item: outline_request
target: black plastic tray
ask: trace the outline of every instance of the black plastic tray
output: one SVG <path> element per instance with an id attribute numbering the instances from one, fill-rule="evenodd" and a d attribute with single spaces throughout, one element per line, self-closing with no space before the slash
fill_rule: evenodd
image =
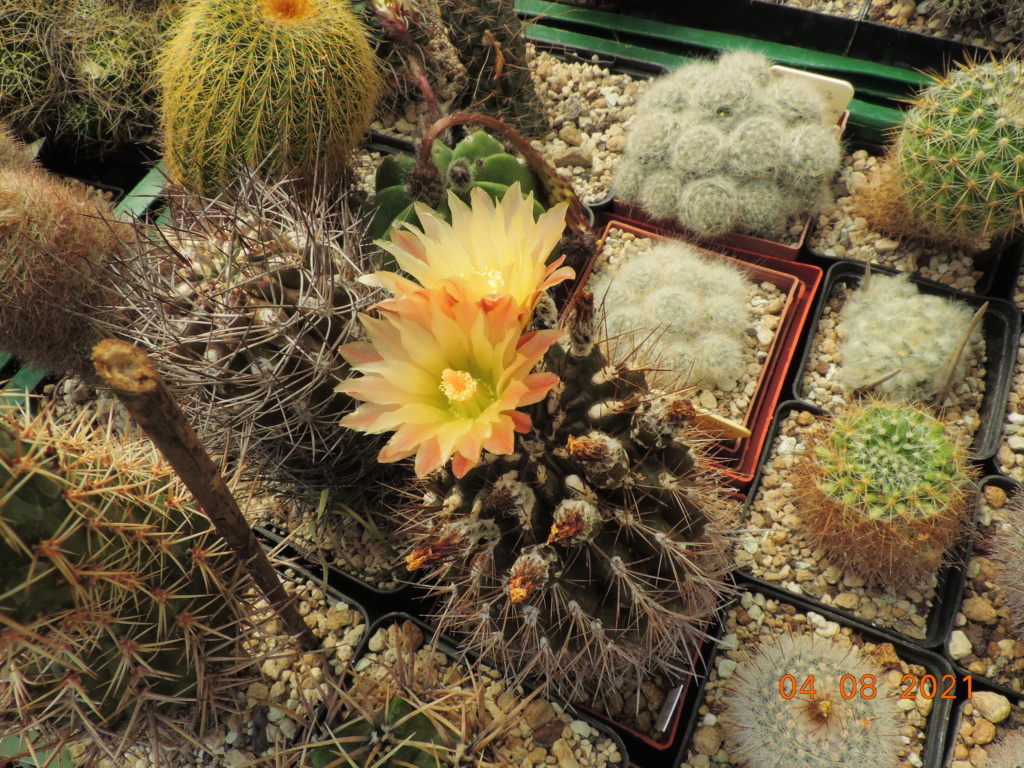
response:
<path id="1" fill-rule="evenodd" d="M 943 641 L 942 651 L 959 676 L 971 675 L 974 681 L 980 682 L 990 689 L 1014 700 L 1024 698 L 1024 692 L 1016 691 L 1009 687 L 977 673 L 971 672 L 960 664 L 957 660 L 953 659 L 949 652 L 949 635 Z M 954 581 L 949 597 L 955 612 L 959 612 L 967 580 L 967 567 L 974 552 L 974 541 L 978 531 L 974 527 L 966 553 L 964 566 Z M 1008 495 L 1020 488 L 1018 484 L 1003 475 L 991 475 L 984 478 L 979 485 L 982 489 L 989 484 L 994 485 L 1006 491 Z M 951 625 L 950 631 L 958 628 Z"/>
<path id="2" fill-rule="evenodd" d="M 933 649 L 942 644 L 950 632 L 959 604 L 956 600 L 959 593 L 957 584 L 965 567 L 965 560 L 970 541 L 965 539 L 956 545 L 937 574 L 937 582 L 933 604 L 926 618 L 924 638 L 916 638 L 857 616 L 852 612 L 826 605 L 816 598 L 808 595 L 784 592 L 809 605 L 813 605 L 816 612 L 821 608 L 843 617 L 844 622 L 853 626 L 860 627 L 885 637 L 887 641 L 921 649 Z M 743 529 L 750 510 L 750 506 L 756 498 L 765 464 L 772 453 L 781 422 L 794 410 L 808 411 L 818 416 L 826 415 L 827 411 L 804 401 L 790 400 L 779 405 L 769 431 L 764 452 L 742 513 L 738 529 Z M 753 576 L 739 567 L 736 572 L 738 579 L 767 589 L 780 590 L 770 582 Z"/>
<path id="3" fill-rule="evenodd" d="M 943 675 L 950 675 L 954 673 L 946 660 L 933 652 L 899 642 L 878 631 L 850 621 L 846 615 L 839 613 L 824 605 L 816 605 L 794 594 L 737 573 L 738 588 L 762 593 L 768 598 L 790 604 L 801 612 L 811 611 L 841 625 L 850 627 L 865 639 L 876 644 L 887 642 L 892 643 L 898 656 L 905 661 L 923 666 L 940 681 Z M 923 768 L 942 768 L 947 727 L 954 700 L 936 697 L 925 728 L 925 739 L 921 757 Z M 688 735 L 680 747 L 673 762 L 664 764 L 673 768 L 686 761 L 690 738 L 700 716 L 696 708 L 687 727 Z M 718 648 L 708 664 L 713 665 Z"/>
<path id="4" fill-rule="evenodd" d="M 976 309 L 987 301 L 989 305 L 982 320 L 981 329 L 986 346 L 985 390 L 979 414 L 981 423 L 972 444 L 972 458 L 981 461 L 990 458 L 997 452 L 1002 432 L 1003 420 L 1012 380 L 1021 326 L 1021 313 L 1014 305 L 1003 299 L 985 297 L 963 292 L 938 283 L 911 275 L 910 279 L 923 293 L 958 299 Z M 813 350 L 813 340 L 826 305 L 837 285 L 860 285 L 865 269 L 865 262 L 842 259 L 836 261 L 827 271 L 815 314 L 808 326 L 809 332 L 795 369 L 794 386 L 794 397 L 800 400 L 803 374 Z M 899 271 L 877 265 L 871 265 L 872 274 L 897 275 Z"/>

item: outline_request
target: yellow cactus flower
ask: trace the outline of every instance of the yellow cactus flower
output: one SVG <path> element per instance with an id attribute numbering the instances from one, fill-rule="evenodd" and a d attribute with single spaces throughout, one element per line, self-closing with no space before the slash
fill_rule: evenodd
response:
<path id="1" fill-rule="evenodd" d="M 378 272 L 367 278 L 367 282 L 383 287 L 397 297 L 423 289 L 448 291 L 467 300 L 477 301 L 510 295 L 518 305 L 521 324 L 528 319 L 542 291 L 576 275 L 572 267 L 562 267 L 563 256 L 548 265 L 546 261 L 563 233 L 567 203 L 557 204 L 534 221 L 532 194 L 524 199 L 517 181 L 509 189 L 501 201 L 495 204 L 483 189 L 476 188 L 471 191 L 471 207 L 450 192 L 448 200 L 453 222 L 449 224 L 428 206 L 417 204 L 416 211 L 423 230 L 410 225 L 393 230 L 391 242 L 378 241 L 379 245 L 395 257 L 398 267 L 414 279 L 389 272 Z"/>
<path id="2" fill-rule="evenodd" d="M 373 434 L 395 431 L 378 456 L 381 462 L 392 462 L 415 454 L 415 472 L 421 477 L 442 466 L 451 458 L 454 475 L 461 477 L 480 460 L 481 450 L 504 455 L 514 450 L 514 432 L 526 432 L 532 424 L 528 415 L 515 409 L 540 401 L 559 379 L 554 373 L 530 373 L 562 331 L 550 330 L 522 333 L 517 303 L 509 296 L 485 302 L 459 301 L 444 291 L 421 290 L 381 304 L 379 318 L 360 316 L 370 341 L 344 345 L 340 350 L 353 369 L 365 375 L 345 379 L 336 389 L 365 402 L 341 421 L 342 426 Z"/>

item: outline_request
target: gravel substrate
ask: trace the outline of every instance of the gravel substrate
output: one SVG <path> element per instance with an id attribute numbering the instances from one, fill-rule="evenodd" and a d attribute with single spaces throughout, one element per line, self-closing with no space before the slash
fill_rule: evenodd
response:
<path id="1" fill-rule="evenodd" d="M 848 18 L 859 19 L 864 12 L 864 6 L 868 0 L 785 0 L 777 4 Z M 777 0 L 766 0 L 766 2 L 773 3 Z"/>
<path id="2" fill-rule="evenodd" d="M 995 533 L 1008 521 L 1003 510 L 1007 497 L 1002 489 L 991 483 L 984 488 L 983 502 L 979 504 L 972 554 L 968 566 L 967 577 L 959 611 L 955 616 L 954 629 L 946 646 L 951 658 L 974 675 L 987 678 L 1014 691 L 1024 691 L 1024 638 L 1011 622 L 1003 605 L 999 589 L 993 582 L 994 566 L 989 558 Z"/>
<path id="3" fill-rule="evenodd" d="M 733 672 L 743 657 L 740 652 L 759 639 L 790 632 L 796 634 L 812 633 L 824 640 L 832 639 L 841 647 L 859 646 L 865 654 L 887 670 L 885 680 L 879 680 L 879 687 L 888 686 L 897 691 L 905 673 L 919 678 L 927 672 L 923 667 L 901 660 L 892 645 L 887 643 L 877 645 L 867 642 L 853 631 L 812 612 L 802 613 L 795 606 L 769 598 L 759 593 L 743 593 L 738 604 L 726 616 L 725 632 L 714 667 L 710 672 L 703 702 L 698 710 L 699 721 L 684 762 L 678 768 L 707 768 L 739 765 L 726 751 L 726 725 L 718 720 L 725 713 L 724 682 Z M 900 711 L 902 745 L 898 768 L 920 767 L 927 721 L 933 701 L 919 696 L 915 699 L 898 700 L 897 705 Z M 830 754 L 823 759 L 835 759 Z"/>
<path id="4" fill-rule="evenodd" d="M 835 286 L 832 296 L 822 298 L 826 303 L 812 341 L 811 351 L 800 379 L 798 394 L 801 399 L 828 410 L 835 404 L 849 402 L 849 397 L 838 383 L 836 374 L 843 361 L 838 347 L 839 337 L 836 329 L 840 313 L 847 296 L 847 286 L 840 283 Z M 966 351 L 967 361 L 964 379 L 951 389 L 942 405 L 941 417 L 971 441 L 981 424 L 980 411 L 985 392 L 985 366 L 986 362 L 985 341 L 982 337 Z"/>
<path id="5" fill-rule="evenodd" d="M 865 17 L 868 21 L 877 22 L 913 32 L 989 49 L 1000 55 L 1010 55 L 1021 51 L 1022 39 L 1015 37 L 1000 23 L 982 24 L 967 22 L 954 25 L 949 23 L 936 12 L 934 0 L 924 0 L 920 3 L 913 0 L 870 0 Z M 938 61 L 933 64 L 937 68 L 943 65 Z"/>
<path id="6" fill-rule="evenodd" d="M 1024 334 L 1018 344 L 1016 359 L 1003 426 L 1002 440 L 996 456 L 996 461 L 1001 471 L 1017 482 L 1024 483 Z"/>
<path id="7" fill-rule="evenodd" d="M 765 460 L 759 485 L 752 493 L 749 511 L 734 550 L 737 564 L 750 575 L 795 593 L 819 599 L 823 604 L 847 611 L 860 619 L 878 624 L 913 638 L 925 638 L 928 613 L 935 603 L 937 579 L 935 574 L 900 592 L 876 586 L 868 586 L 863 578 L 843 572 L 837 565 L 829 564 L 824 553 L 811 545 L 805 537 L 805 524 L 793 492 L 793 473 L 800 470 L 800 456 L 812 442 L 822 422 L 810 412 L 795 410 L 780 422 L 780 428 Z"/>
<path id="8" fill-rule="evenodd" d="M 718 414 L 728 419 L 742 423 L 750 405 L 782 315 L 786 295 L 776 286 L 768 282 L 756 283 L 750 282 L 749 298 L 752 309 L 752 319 L 745 349 L 746 371 L 737 381 L 735 388 L 728 391 L 717 389 L 706 389 L 694 394 L 695 403 L 703 410 Z M 607 272 L 615 273 L 621 263 L 654 245 L 659 240 L 643 237 L 611 227 L 596 260 L 591 276 Z"/>
<path id="9" fill-rule="evenodd" d="M 962 714 L 954 734 L 952 761 L 947 768 L 975 768 L 986 765 L 988 754 L 1001 743 L 1008 733 L 1024 726 L 1024 712 L 1019 701 L 1012 701 L 998 693 L 975 690 L 971 699 L 963 703 Z"/>
<path id="10" fill-rule="evenodd" d="M 559 768 L 602 768 L 619 763 L 623 759 L 614 741 L 585 721 L 574 717 L 556 702 L 538 696 L 510 724 L 505 735 L 492 742 L 485 752 L 486 758 L 499 765 L 553 765 Z M 468 680 L 462 680 L 470 668 L 460 663 L 426 643 L 422 631 L 412 621 L 379 629 L 369 640 L 367 653 L 355 663 L 355 671 L 379 680 L 394 673 L 390 670 L 415 669 L 420 676 L 442 681 L 461 681 L 453 687 L 457 690 L 472 689 Z M 519 704 L 523 696 L 523 690 L 512 685 L 497 671 L 481 666 L 479 672 L 483 679 L 477 694 L 482 697 L 480 703 L 495 719 Z M 403 665 L 398 664 L 398 644 L 396 637 L 402 637 Z M 412 686 L 420 694 L 425 688 L 422 683 Z M 407 679 L 410 675 L 399 672 L 400 678 Z"/>
<path id="11" fill-rule="evenodd" d="M 958 248 L 940 248 L 907 238 L 893 239 L 869 228 L 866 220 L 857 214 L 857 199 L 854 193 L 869 184 L 878 171 L 880 159 L 859 148 L 844 158 L 842 171 L 834 186 L 835 203 L 825 208 L 817 217 L 807 240 L 808 246 L 816 253 L 838 258 L 846 258 L 878 264 L 914 274 L 965 291 L 973 291 L 983 273 L 963 250 Z"/>

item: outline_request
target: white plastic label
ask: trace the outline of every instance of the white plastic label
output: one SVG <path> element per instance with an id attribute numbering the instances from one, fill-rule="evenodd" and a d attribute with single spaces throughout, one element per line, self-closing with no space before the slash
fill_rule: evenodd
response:
<path id="1" fill-rule="evenodd" d="M 839 121 L 854 95 L 854 88 L 850 82 L 835 78 L 778 65 L 772 65 L 771 70 L 778 76 L 799 78 L 812 85 L 824 96 L 827 104 L 826 122 L 831 125 Z"/>

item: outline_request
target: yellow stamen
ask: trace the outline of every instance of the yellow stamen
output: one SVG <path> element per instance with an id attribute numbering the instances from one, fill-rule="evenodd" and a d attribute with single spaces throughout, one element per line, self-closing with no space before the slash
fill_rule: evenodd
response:
<path id="1" fill-rule="evenodd" d="M 442 373 L 442 381 L 439 387 L 450 402 L 465 402 L 475 397 L 478 387 L 478 383 L 470 373 L 446 368 Z"/>

